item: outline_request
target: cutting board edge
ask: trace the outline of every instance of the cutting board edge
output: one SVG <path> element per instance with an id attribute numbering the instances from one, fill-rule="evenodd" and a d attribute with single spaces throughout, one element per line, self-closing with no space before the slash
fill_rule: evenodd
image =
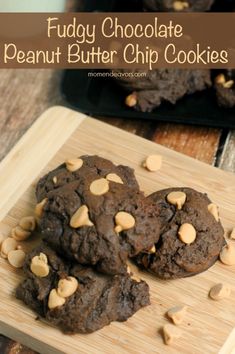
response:
<path id="1" fill-rule="evenodd" d="M 41 341 L 34 336 L 30 335 L 27 333 L 25 333 L 19 329 L 7 324 L 2 321 L 0 321 L 0 333 L 5 336 L 9 337 L 9 332 L 10 334 L 10 338 L 15 341 L 27 347 L 30 347 L 30 349 L 34 350 L 39 353 L 44 354 L 66 354 L 66 353 L 57 349 L 42 341 Z M 29 343 L 29 336 L 30 338 L 30 346 Z M 43 343 L 43 347 L 42 349 L 42 345 Z"/>
<path id="2" fill-rule="evenodd" d="M 60 106 L 54 106 L 45 111 L 31 127 L 23 136 L 20 140 L 4 159 L 0 164 L 0 186 L 1 184 L 1 171 L 7 167 L 12 163 L 12 159 L 17 162 L 17 154 L 20 150 L 22 146 L 27 140 L 28 135 L 30 135 L 33 128 L 37 129 L 41 127 L 39 123 L 45 120 L 50 116 L 54 116 L 53 115 L 55 111 L 56 114 L 58 109 L 63 111 L 63 117 L 62 121 L 65 119 L 71 119 L 71 127 L 66 132 L 62 129 L 63 136 L 67 136 L 58 145 L 56 150 L 52 152 L 48 155 L 46 160 L 42 164 L 38 172 L 34 171 L 36 176 L 31 179 L 33 180 L 28 183 L 23 191 L 21 191 L 15 199 L 10 199 L 11 203 L 6 206 L 5 205 L 4 214 L 2 218 L 0 207 L 0 221 L 4 217 L 15 204 L 15 203 L 22 195 L 29 186 L 30 184 L 38 175 L 41 171 L 53 157 L 59 149 L 73 133 L 85 120 L 90 121 L 90 123 L 95 122 L 99 125 L 107 126 L 108 124 L 99 121 L 95 119 L 78 112 L 72 110 L 68 108 Z M 203 163 L 189 157 L 186 157 L 182 154 L 176 152 L 169 149 L 156 144 L 157 147 L 160 147 L 161 151 L 172 152 L 177 156 L 181 155 L 183 157 L 191 160 L 200 164 Z M 18 334 L 16 333 L 14 337 L 12 336 L 13 339 L 19 340 L 21 331 L 17 328 Z M 125 132 L 118 128 L 114 128 L 129 136 L 134 136 L 133 134 Z M 3 334 L 6 333 L 9 337 L 9 331 L 2 330 L 2 325 L 0 321 L 0 328 Z M 228 175 L 234 179 L 234 174 L 229 173 L 221 171 L 221 173 Z M 212 169 L 214 168 L 220 172 L 220 169 L 204 164 L 208 168 Z M 23 338 L 21 340 L 22 343 L 27 345 L 27 340 Z M 142 140 L 147 141 L 145 138 L 141 138 Z M 8 327 L 8 325 L 4 323 L 4 326 Z M 56 126 L 61 124 L 57 122 Z M 38 346 L 34 348 L 38 350 Z M 154 143 L 148 142 L 152 145 Z M 57 351 L 56 354 L 61 352 Z M 30 334 L 24 334 L 27 336 Z M 58 135 L 57 138 L 58 141 Z M 37 341 L 38 340 L 34 338 Z"/>
<path id="3" fill-rule="evenodd" d="M 5 187 L 0 189 L 0 198 L 1 202 L 0 211 L 0 221 L 4 218 L 20 197 L 48 163 L 71 135 L 78 127 L 86 117 L 84 114 L 73 111 L 65 107 L 59 106 L 53 106 L 48 109 L 39 117 L 0 163 L 0 185 Z M 57 133 L 52 137 L 51 132 L 52 128 Z M 27 171 L 30 166 L 30 174 L 27 175 Z M 47 153 L 42 151 L 47 147 Z M 40 139 L 37 139 L 38 134 L 40 134 Z"/>
<path id="4" fill-rule="evenodd" d="M 138 139 L 149 143 L 149 145 L 155 145 L 158 150 L 164 154 L 164 153 L 168 154 L 169 153 L 177 157 L 182 157 L 182 158 L 197 164 L 200 166 L 204 166 L 206 169 L 215 170 L 216 172 L 217 173 L 222 175 L 225 174 L 230 178 L 234 179 L 234 183 L 235 181 L 235 175 L 233 172 L 229 171 L 225 171 L 216 166 L 212 165 L 210 165 L 207 163 L 190 156 L 186 155 L 181 152 L 179 152 L 157 143 L 140 136 L 139 135 Z M 98 125 L 102 124 L 101 125 L 113 127 L 112 125 L 111 125 L 89 116 L 86 116 L 87 121 L 92 123 L 93 122 L 97 123 Z M 118 131 L 127 136 L 132 137 L 136 137 L 137 135 L 133 134 L 133 133 L 126 131 L 118 127 L 114 127 L 116 131 Z"/>

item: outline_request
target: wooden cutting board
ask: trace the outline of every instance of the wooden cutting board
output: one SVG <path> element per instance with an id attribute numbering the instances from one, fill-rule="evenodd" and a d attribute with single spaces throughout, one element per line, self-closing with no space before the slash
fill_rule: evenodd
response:
<path id="1" fill-rule="evenodd" d="M 235 345 L 235 333 L 232 334 L 224 347 L 224 343 L 235 325 L 235 267 L 228 267 L 218 262 L 209 271 L 191 278 L 168 281 L 161 281 L 142 271 L 141 276 L 150 284 L 152 305 L 141 310 L 125 323 L 114 323 L 93 334 L 68 336 L 62 334 L 59 330 L 48 325 L 46 321 L 36 320 L 36 315 L 19 301 L 14 298 L 15 288 L 23 276 L 22 271 L 14 270 L 5 260 L 0 259 L 1 298 L 0 319 L 0 329 L 2 333 L 44 354 L 50 353 L 82 353 L 86 354 L 109 353 L 159 353 L 202 354 L 229 353 Z M 39 177 L 68 158 L 76 157 L 82 154 L 97 154 L 120 164 L 126 164 L 134 168 L 141 187 L 147 194 L 166 187 L 175 186 L 188 186 L 208 193 L 215 203 L 219 204 L 221 218 L 227 231 L 235 226 L 235 176 L 212 167 L 153 143 L 65 108 L 55 107 L 45 112 L 34 124 L 2 162 L 0 166 L 0 232 L 7 236 L 21 217 L 31 214 L 35 206 L 34 187 Z M 172 347 L 165 346 L 159 332 L 161 327 L 168 322 L 165 316 L 167 309 L 178 304 L 184 304 L 189 306 L 188 314 L 181 326 L 182 336 Z M 219 282 L 224 282 L 232 285 L 232 294 L 230 298 L 217 302 L 210 300 L 207 295 L 210 287 Z M 155 153 L 163 155 L 164 162 L 160 172 L 150 173 L 141 167 L 141 163 L 147 155 Z M 40 239 L 39 235 L 23 244 L 23 248 L 29 249 Z"/>

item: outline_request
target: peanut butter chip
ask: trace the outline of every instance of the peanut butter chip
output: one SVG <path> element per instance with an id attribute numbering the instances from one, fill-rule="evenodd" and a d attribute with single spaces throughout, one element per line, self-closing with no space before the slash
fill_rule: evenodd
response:
<path id="1" fill-rule="evenodd" d="M 135 280 L 137 282 L 141 282 L 141 280 L 139 276 L 138 277 L 139 271 L 139 270 L 137 266 L 132 263 L 128 260 L 127 263 L 127 273 L 130 275 L 131 279 Z"/>
<path id="2" fill-rule="evenodd" d="M 188 2 L 184 1 L 174 1 L 173 6 L 174 10 L 177 11 L 181 11 L 189 7 L 189 6 Z"/>
<path id="3" fill-rule="evenodd" d="M 173 344 L 174 341 L 181 337 L 181 332 L 178 328 L 171 324 L 166 324 L 163 328 L 163 335 L 164 341 L 166 345 L 170 345 Z"/>
<path id="4" fill-rule="evenodd" d="M 128 230 L 134 227 L 135 223 L 135 221 L 134 217 L 130 214 L 126 212 L 122 211 L 120 212 L 118 212 L 115 216 L 116 227 L 115 228 L 115 232 L 118 233 L 124 230 Z"/>
<path id="5" fill-rule="evenodd" d="M 231 290 L 230 286 L 220 283 L 211 288 L 209 294 L 210 298 L 217 301 L 222 299 L 224 298 L 228 298 L 230 296 Z"/>
<path id="6" fill-rule="evenodd" d="M 58 180 L 56 176 L 54 176 L 52 180 L 55 185 L 57 184 Z"/>
<path id="7" fill-rule="evenodd" d="M 53 309 L 57 307 L 63 306 L 65 302 L 65 298 L 62 297 L 58 295 L 57 291 L 55 290 L 57 289 L 52 289 L 49 295 L 48 303 L 48 307 L 49 309 Z"/>
<path id="8" fill-rule="evenodd" d="M 221 262 L 225 264 L 226 265 L 235 265 L 235 244 L 230 242 L 221 250 L 220 254 L 220 258 Z"/>
<path id="9" fill-rule="evenodd" d="M 49 273 L 49 267 L 47 263 L 47 257 L 45 254 L 41 253 L 40 254 L 40 255 L 32 258 L 30 268 L 31 270 L 36 276 L 41 277 L 46 277 Z"/>
<path id="10" fill-rule="evenodd" d="M 186 244 L 190 244 L 194 242 L 196 238 L 196 231 L 192 224 L 186 223 L 180 226 L 178 233 L 180 240 Z"/>
<path id="11" fill-rule="evenodd" d="M 70 222 L 70 226 L 73 228 L 78 228 L 84 226 L 92 226 L 93 224 L 89 218 L 88 209 L 89 208 L 85 205 L 82 205 L 75 213 L 71 218 Z"/>
<path id="12" fill-rule="evenodd" d="M 219 217 L 218 208 L 214 203 L 212 203 L 208 205 L 208 210 L 214 217 L 217 222 L 219 221 Z"/>
<path id="13" fill-rule="evenodd" d="M 137 95 L 135 93 L 131 93 L 133 94 L 128 95 L 125 100 L 125 104 L 129 107 L 133 107 L 136 106 L 137 102 Z"/>
<path id="14" fill-rule="evenodd" d="M 24 230 L 29 231 L 34 231 L 36 227 L 36 221 L 34 216 L 25 216 L 27 217 L 23 217 L 19 222 L 19 226 Z"/>
<path id="15" fill-rule="evenodd" d="M 68 171 L 73 172 L 74 172 L 81 168 L 83 164 L 83 160 L 79 158 L 75 159 L 70 159 L 65 162 L 66 163 L 66 167 Z"/>
<path id="16" fill-rule="evenodd" d="M 142 282 L 141 281 L 140 277 L 138 277 L 134 272 L 131 276 L 131 279 L 137 282 L 138 283 Z"/>
<path id="17" fill-rule="evenodd" d="M 154 244 L 152 247 L 148 252 L 149 254 L 153 254 L 156 253 L 156 248 Z"/>
<path id="18" fill-rule="evenodd" d="M 25 257 L 26 256 L 24 251 L 19 249 L 15 250 L 11 250 L 8 254 L 8 260 L 11 265 L 16 268 L 22 268 L 24 263 Z"/>
<path id="19" fill-rule="evenodd" d="M 157 253 L 156 252 L 156 248 L 154 244 L 152 247 L 144 251 L 144 253 L 151 254 Z"/>
<path id="20" fill-rule="evenodd" d="M 108 192 L 109 190 L 109 183 L 105 178 L 101 178 L 92 182 L 90 186 L 90 191 L 93 195 L 100 196 Z"/>
<path id="21" fill-rule="evenodd" d="M 70 276 L 65 279 L 63 279 L 59 280 L 57 291 L 58 295 L 64 298 L 66 298 L 74 294 L 76 291 L 78 287 L 78 283 L 77 279 L 71 276 Z"/>
<path id="22" fill-rule="evenodd" d="M 116 174 L 115 173 L 111 173 L 107 175 L 106 178 L 108 181 L 111 181 L 116 183 L 123 184 L 123 182 L 121 178 Z"/>
<path id="23" fill-rule="evenodd" d="M 144 167 L 151 172 L 155 172 L 161 169 L 162 165 L 162 156 L 160 155 L 151 155 L 149 156 L 148 156 L 143 164 L 143 168 Z"/>
<path id="24" fill-rule="evenodd" d="M 186 194 L 184 192 L 178 191 L 174 191 L 176 192 L 172 192 L 167 195 L 167 201 L 171 204 L 176 206 L 178 210 L 181 210 L 186 200 Z"/>
<path id="25" fill-rule="evenodd" d="M 235 228 L 231 231 L 230 235 L 230 239 L 235 240 Z"/>
<path id="26" fill-rule="evenodd" d="M 31 234 L 31 232 L 29 231 L 24 230 L 21 226 L 15 226 L 17 227 L 13 228 L 11 234 L 12 238 L 13 238 L 17 241 L 22 241 L 28 239 Z"/>
<path id="27" fill-rule="evenodd" d="M 234 84 L 234 80 L 230 80 L 226 81 L 224 84 L 223 82 L 223 87 L 228 89 L 232 88 L 233 84 Z"/>
<path id="28" fill-rule="evenodd" d="M 44 207 L 48 200 L 48 198 L 44 198 L 41 202 L 36 205 L 35 210 L 35 214 L 38 218 L 42 218 L 41 217 L 43 213 Z"/>
<path id="29" fill-rule="evenodd" d="M 173 322 L 176 325 L 180 325 L 182 323 L 185 316 L 187 310 L 187 306 L 177 306 L 168 310 L 167 315 Z"/>
<path id="30" fill-rule="evenodd" d="M 7 258 L 9 252 L 13 250 L 16 250 L 17 246 L 17 243 L 15 239 L 8 237 L 10 238 L 6 238 L 2 243 L 1 248 L 1 255 L 3 258 Z"/>
<path id="31" fill-rule="evenodd" d="M 223 85 L 226 81 L 224 74 L 219 74 L 215 79 L 216 84 L 222 84 Z"/>
<path id="32" fill-rule="evenodd" d="M 220 84 L 221 85 L 225 88 L 229 88 L 228 89 L 232 88 L 232 87 L 234 84 L 234 80 L 230 80 L 226 81 L 226 79 L 224 75 L 225 74 L 219 74 L 216 78 L 215 80 L 216 84 Z"/>

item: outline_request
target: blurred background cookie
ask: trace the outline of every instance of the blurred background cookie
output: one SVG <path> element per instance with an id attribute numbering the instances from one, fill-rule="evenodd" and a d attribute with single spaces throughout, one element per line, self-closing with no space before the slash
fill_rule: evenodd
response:
<path id="1" fill-rule="evenodd" d="M 133 75 L 128 77 L 122 77 L 117 79 L 117 81 L 126 91 L 130 91 L 131 95 L 129 98 L 127 94 L 126 105 L 128 106 L 144 112 L 150 112 L 157 107 L 163 102 L 169 102 L 175 104 L 178 100 L 186 95 L 201 91 L 211 86 L 210 70 L 205 69 L 203 70 L 159 69 L 148 71 L 146 76 L 136 78 L 134 73 L 139 73 L 142 71 L 137 69 L 133 71 Z M 124 72 L 124 70 L 120 70 L 120 72 Z"/>
<path id="2" fill-rule="evenodd" d="M 223 73 L 217 75 L 215 79 L 215 87 L 217 99 L 219 105 L 225 107 L 230 108 L 235 106 L 235 70 L 225 70 L 227 71 L 223 71 Z"/>
<path id="3" fill-rule="evenodd" d="M 211 7 L 214 2 L 214 0 L 143 0 L 143 4 L 145 9 L 149 11 L 171 12 L 201 12 L 208 11 Z"/>

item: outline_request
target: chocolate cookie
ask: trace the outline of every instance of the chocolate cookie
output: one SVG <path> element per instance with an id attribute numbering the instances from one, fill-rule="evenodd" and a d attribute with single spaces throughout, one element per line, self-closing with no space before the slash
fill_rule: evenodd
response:
<path id="1" fill-rule="evenodd" d="M 42 245 L 27 256 L 26 262 L 24 267 L 27 277 L 18 287 L 16 291 L 16 297 L 21 300 L 28 306 L 54 325 L 58 326 L 64 333 L 88 333 L 93 332 L 107 325 L 113 321 L 125 321 L 141 308 L 149 304 L 149 289 L 147 284 L 143 281 L 138 282 L 132 279 L 130 275 L 120 276 L 112 276 L 99 274 L 90 268 L 79 265 L 71 266 L 67 264 L 53 251 L 45 245 Z M 48 267 L 47 272 L 45 272 L 45 265 Z"/>
<path id="2" fill-rule="evenodd" d="M 214 0 L 164 0 L 143 0 L 144 9 L 148 11 L 169 12 L 201 12 L 208 11 L 211 7 L 214 2 Z"/>
<path id="3" fill-rule="evenodd" d="M 126 104 L 138 110 L 145 112 L 150 112 L 164 101 L 174 104 L 185 95 L 194 93 L 197 91 L 201 91 L 211 86 L 210 70 L 197 70 L 165 69 L 155 69 L 157 70 L 148 71 L 146 76 L 135 78 L 137 77 L 121 77 L 117 79 L 119 84 L 126 90 L 133 93 L 126 99 Z M 133 73 L 140 73 L 144 71 L 139 69 L 133 71 Z"/>
<path id="4" fill-rule="evenodd" d="M 142 253 L 135 258 L 137 264 L 154 273 L 161 278 L 167 279 L 185 277 L 193 275 L 204 271 L 214 264 L 225 242 L 224 237 L 224 231 L 219 219 L 217 207 L 213 204 L 206 195 L 189 188 L 171 188 L 154 193 L 148 198 L 159 208 L 160 204 L 162 208 L 161 215 L 162 228 L 159 240 L 155 245 L 155 249 L 152 249 L 152 253 Z"/>
<path id="5" fill-rule="evenodd" d="M 40 201 L 46 198 L 48 192 L 58 189 L 68 183 L 78 180 L 86 178 L 89 174 L 96 175 L 101 178 L 107 176 L 111 174 L 111 179 L 114 173 L 121 179 L 124 184 L 133 188 L 140 190 L 134 174 L 134 170 L 129 167 L 121 165 L 116 166 L 110 161 L 101 157 L 95 155 L 93 156 L 83 155 L 76 162 L 76 159 L 68 160 L 66 168 L 66 163 L 62 164 L 52 171 L 47 174 L 42 178 L 39 181 L 36 187 L 36 192 L 37 200 Z M 79 160 L 83 161 L 82 162 L 82 166 L 79 165 Z"/>
<path id="6" fill-rule="evenodd" d="M 65 172 L 63 167 L 62 176 L 66 175 L 65 179 L 58 174 L 58 169 L 52 172 L 40 181 L 37 190 L 37 198 L 43 208 L 40 220 L 40 225 L 44 240 L 55 250 L 66 258 L 83 264 L 95 266 L 99 271 L 110 274 L 121 274 L 126 272 L 126 262 L 128 257 L 132 257 L 144 250 L 148 249 L 158 240 L 160 225 L 157 215 L 158 211 L 137 187 L 136 183 L 131 187 L 133 178 L 126 177 L 122 168 L 119 174 L 119 169 L 113 170 L 118 173 L 115 183 L 113 176 L 107 175 L 107 171 L 91 167 L 86 164 L 81 173 Z M 61 180 L 60 187 L 52 189 L 44 187 L 53 177 L 57 176 L 57 182 Z M 46 198 L 41 202 L 42 196 Z"/>
<path id="7" fill-rule="evenodd" d="M 230 108 L 235 106 L 235 70 L 228 70 L 218 75 L 215 79 L 215 87 L 217 99 L 217 101 L 219 105 L 225 107 Z"/>

